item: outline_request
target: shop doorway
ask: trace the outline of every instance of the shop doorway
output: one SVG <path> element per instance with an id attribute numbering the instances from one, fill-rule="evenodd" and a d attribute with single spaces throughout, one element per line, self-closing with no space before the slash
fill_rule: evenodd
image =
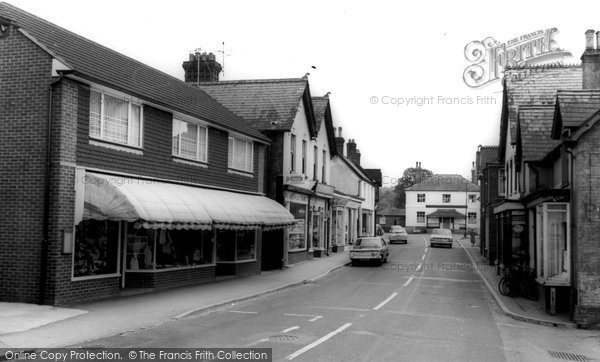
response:
<path id="1" fill-rule="evenodd" d="M 451 229 L 452 227 L 453 222 L 453 218 L 447 217 L 443 217 L 441 221 L 441 228 L 447 229 Z"/>
<path id="2" fill-rule="evenodd" d="M 282 269 L 284 260 L 284 229 L 278 229 L 280 230 L 263 231 L 262 238 L 261 271 L 265 271 L 278 269 Z"/>

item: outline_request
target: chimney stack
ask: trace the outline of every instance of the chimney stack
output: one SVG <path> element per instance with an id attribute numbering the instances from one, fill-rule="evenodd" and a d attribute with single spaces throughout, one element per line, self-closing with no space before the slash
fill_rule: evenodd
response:
<path id="1" fill-rule="evenodd" d="M 212 53 L 203 53 L 197 52 L 189 55 L 189 60 L 183 62 L 182 66 L 185 72 L 185 82 L 189 84 L 197 84 L 201 82 L 219 81 L 219 75 L 222 69 L 221 64 L 216 61 L 216 56 Z"/>
<path id="2" fill-rule="evenodd" d="M 585 35 L 586 37 L 586 48 L 581 57 L 583 68 L 582 84 L 584 89 L 600 89 L 600 33 L 590 29 L 586 31 Z"/>
<path id="3" fill-rule="evenodd" d="M 337 153 L 342 156 L 344 155 L 344 145 L 345 141 L 343 137 L 342 136 L 342 127 L 340 127 L 336 130 L 338 130 L 338 135 L 339 136 L 335 137 L 335 144 Z"/>
<path id="4" fill-rule="evenodd" d="M 349 140 L 347 144 L 347 153 L 346 155 L 349 160 L 353 162 L 355 162 L 356 156 L 356 144 L 354 140 L 355 139 L 349 139 Z"/>
<path id="5" fill-rule="evenodd" d="M 477 170 L 475 164 L 475 162 L 472 162 L 471 177 L 471 182 L 476 184 L 478 183 L 477 178 Z"/>
<path id="6" fill-rule="evenodd" d="M 354 163 L 358 166 L 360 167 L 361 155 L 360 151 L 357 149 L 356 151 Z"/>

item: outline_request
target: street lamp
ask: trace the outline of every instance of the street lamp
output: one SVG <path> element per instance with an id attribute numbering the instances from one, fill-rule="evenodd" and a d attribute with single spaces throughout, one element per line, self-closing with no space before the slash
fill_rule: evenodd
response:
<path id="1" fill-rule="evenodd" d="M 468 182 L 466 182 L 465 185 L 465 225 L 464 238 L 467 238 L 467 234 L 468 218 Z"/>

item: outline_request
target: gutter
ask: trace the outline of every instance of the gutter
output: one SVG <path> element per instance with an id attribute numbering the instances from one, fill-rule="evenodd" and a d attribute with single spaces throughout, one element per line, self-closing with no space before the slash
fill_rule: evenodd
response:
<path id="1" fill-rule="evenodd" d="M 52 116 L 53 108 L 52 106 L 54 90 L 54 86 L 59 83 L 64 79 L 64 74 L 70 73 L 70 71 L 57 71 L 59 75 L 58 79 L 51 82 L 48 87 L 48 103 L 47 126 L 46 155 L 45 167 L 46 169 L 45 176 L 44 195 L 43 218 L 43 233 L 40 270 L 40 283 L 38 299 L 40 304 L 45 304 L 46 300 L 47 280 L 47 271 L 49 247 L 50 207 L 50 182 L 51 172 L 52 126 Z"/>

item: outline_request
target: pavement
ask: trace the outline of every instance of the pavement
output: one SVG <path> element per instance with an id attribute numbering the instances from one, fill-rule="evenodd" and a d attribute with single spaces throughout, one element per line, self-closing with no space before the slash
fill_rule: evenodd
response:
<path id="1" fill-rule="evenodd" d="M 259 275 L 236 278 L 194 286 L 175 288 L 147 293 L 119 297 L 112 299 L 64 308 L 21 303 L 0 303 L 0 348 L 19 348 L 24 349 L 47 348 L 83 345 L 87 342 L 116 335 L 147 329 L 202 311 L 252 298 L 269 293 L 315 281 L 348 263 L 348 252 L 332 253 L 329 257 L 318 258 L 292 265 L 282 270 L 264 272 Z"/>
<path id="2" fill-rule="evenodd" d="M 314 281 L 343 266 L 348 263 L 348 252 L 340 252 L 327 257 L 317 258 L 288 267 L 283 270 L 264 272 L 259 275 L 225 280 L 201 285 L 177 288 L 127 296 L 65 308 L 19 303 L 0 303 L 0 348 L 45 348 L 84 345 L 89 341 L 151 328 L 196 313 L 216 307 L 223 306 Z M 487 260 L 480 255 L 478 247 L 470 247 L 468 240 L 464 239 L 458 242 L 467 252 L 475 270 L 482 279 L 496 302 L 505 314 L 517 320 L 541 325 L 573 328 L 577 327 L 564 316 L 551 316 L 538 309 L 536 302 L 520 298 L 513 298 L 500 295 L 497 289 L 498 277 L 493 266 L 489 266 Z"/>
<path id="3" fill-rule="evenodd" d="M 503 313 L 516 320 L 536 324 L 555 327 L 576 328 L 576 324 L 570 321 L 569 316 L 563 314 L 551 315 L 541 310 L 538 305 L 538 301 L 533 301 L 525 298 L 504 296 L 499 293 L 498 286 L 500 278 L 497 274 L 495 265 L 489 265 L 489 261 L 480 254 L 478 242 L 475 246 L 470 246 L 470 238 L 463 238 L 457 241 L 465 250 L 469 256 L 476 270 L 494 299 L 501 309 Z"/>

